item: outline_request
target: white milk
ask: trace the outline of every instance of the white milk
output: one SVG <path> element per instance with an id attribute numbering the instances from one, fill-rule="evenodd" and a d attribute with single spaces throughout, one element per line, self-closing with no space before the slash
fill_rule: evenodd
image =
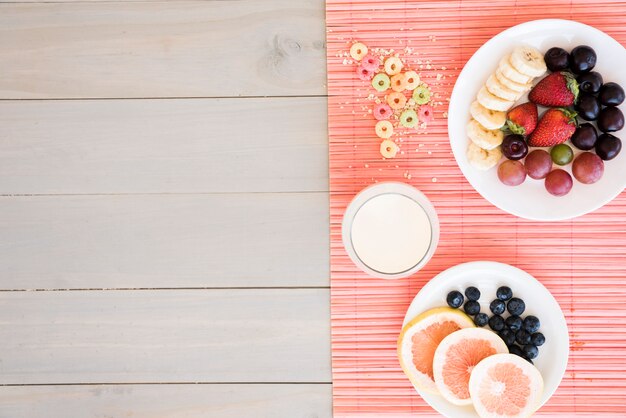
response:
<path id="1" fill-rule="evenodd" d="M 407 196 L 394 193 L 389 193 L 376 196 L 365 202 L 358 210 L 352 223 L 351 234 L 352 245 L 359 259 L 371 269 L 386 274 L 394 274 L 404 272 L 416 266 L 424 257 L 428 251 L 431 244 L 432 232 L 431 224 L 427 214 L 419 204 Z"/>

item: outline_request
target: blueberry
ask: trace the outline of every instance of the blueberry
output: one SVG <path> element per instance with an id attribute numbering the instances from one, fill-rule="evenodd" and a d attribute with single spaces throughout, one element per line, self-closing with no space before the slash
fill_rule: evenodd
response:
<path id="1" fill-rule="evenodd" d="M 511 299 L 513 294 L 511 289 L 506 286 L 502 286 L 497 289 L 497 290 L 496 294 L 497 298 L 503 301 L 507 301 L 507 300 Z"/>
<path id="2" fill-rule="evenodd" d="M 513 345 L 515 342 L 515 333 L 507 329 L 503 329 L 497 334 L 500 336 L 507 346 Z"/>
<path id="3" fill-rule="evenodd" d="M 465 295 L 469 301 L 477 301 L 480 299 L 481 293 L 478 288 L 471 286 L 465 290 Z"/>
<path id="4" fill-rule="evenodd" d="M 525 357 L 528 359 L 533 359 L 537 357 L 538 355 L 538 349 L 535 345 L 529 344 L 525 344 L 522 349 Z"/>
<path id="5" fill-rule="evenodd" d="M 491 312 L 497 315 L 500 315 L 504 313 L 506 307 L 505 302 L 499 299 L 496 299 L 491 302 L 490 307 Z"/>
<path id="6" fill-rule="evenodd" d="M 538 333 L 533 333 L 531 337 L 531 343 L 536 346 L 540 346 L 544 344 L 545 342 L 545 337 L 542 333 L 536 332 Z"/>
<path id="7" fill-rule="evenodd" d="M 489 320 L 489 325 L 492 330 L 496 331 L 500 331 L 504 329 L 504 319 L 499 315 L 493 315 Z"/>
<path id="8" fill-rule="evenodd" d="M 531 334 L 535 332 L 537 332 L 540 327 L 540 321 L 536 316 L 530 315 L 523 320 L 523 326 L 524 330 Z"/>
<path id="9" fill-rule="evenodd" d="M 509 345 L 509 351 L 510 353 L 518 356 L 523 358 L 524 357 L 524 353 L 520 347 L 514 344 L 513 345 Z"/>
<path id="10" fill-rule="evenodd" d="M 514 316 L 510 316 L 505 320 L 505 324 L 507 328 L 514 332 L 518 331 L 522 328 L 523 322 L 521 318 L 519 316 L 513 315 Z"/>
<path id="11" fill-rule="evenodd" d="M 463 305 L 464 299 L 463 295 L 458 291 L 451 291 L 447 296 L 447 302 L 450 307 L 454 308 L 458 308 Z"/>
<path id="12" fill-rule="evenodd" d="M 507 305 L 508 312 L 512 315 L 516 315 L 518 316 L 522 315 L 525 309 L 525 305 L 524 301 L 518 298 L 514 297 L 515 298 L 510 299 Z"/>
<path id="13" fill-rule="evenodd" d="M 474 324 L 480 327 L 484 327 L 488 323 L 489 319 L 488 315 L 484 313 L 478 313 L 474 318 Z"/>
<path id="14" fill-rule="evenodd" d="M 531 341 L 531 334 L 522 329 L 522 330 L 517 331 L 516 336 L 516 342 L 522 346 L 530 343 Z"/>
<path id="15" fill-rule="evenodd" d="M 469 300 L 471 301 L 466 302 L 464 306 L 464 311 L 469 315 L 477 315 L 480 311 L 480 305 L 477 301 L 473 301 Z"/>

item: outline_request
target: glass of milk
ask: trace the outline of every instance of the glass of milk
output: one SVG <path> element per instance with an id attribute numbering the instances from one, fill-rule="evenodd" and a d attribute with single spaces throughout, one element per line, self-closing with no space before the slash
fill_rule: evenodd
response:
<path id="1" fill-rule="evenodd" d="M 368 187 L 360 192 L 349 205 L 344 215 L 342 230 L 343 243 L 352 261 L 363 271 L 374 277 L 392 279 L 407 277 L 421 269 L 430 259 L 434 253 L 439 239 L 439 221 L 433 205 L 419 190 L 407 184 L 395 182 L 385 182 Z"/>

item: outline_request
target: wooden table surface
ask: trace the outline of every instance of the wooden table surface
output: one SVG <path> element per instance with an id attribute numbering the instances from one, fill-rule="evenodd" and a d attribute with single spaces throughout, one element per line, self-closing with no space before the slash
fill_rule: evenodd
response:
<path id="1" fill-rule="evenodd" d="M 109 418 L 218 417 L 319 418 L 331 416 L 327 125 L 326 114 L 324 0 L 72 1 L 5 1 L 0 4 L 0 418 Z"/>

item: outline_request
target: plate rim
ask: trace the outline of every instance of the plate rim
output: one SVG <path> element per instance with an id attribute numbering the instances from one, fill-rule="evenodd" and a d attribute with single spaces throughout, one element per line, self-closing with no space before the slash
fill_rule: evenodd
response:
<path id="1" fill-rule="evenodd" d="M 536 221 L 561 221 L 576 218 L 598 210 L 613 200 L 623 192 L 626 185 L 626 177 L 623 181 L 621 190 L 610 193 L 609 196 L 602 199 L 591 205 L 590 208 L 574 210 L 566 214 L 562 215 L 550 216 L 555 212 L 550 212 L 542 216 L 537 216 L 520 213 L 513 208 L 504 208 L 501 203 L 496 203 L 486 197 L 480 186 L 477 187 L 468 177 L 467 172 L 467 167 L 464 168 L 460 160 L 463 156 L 459 156 L 452 145 L 454 140 L 450 134 L 452 125 L 459 116 L 455 111 L 454 103 L 458 100 L 460 95 L 462 94 L 458 88 L 458 81 L 468 76 L 468 65 L 475 55 L 507 36 L 512 32 L 523 30 L 527 27 L 532 27 L 546 25 L 568 25 L 595 32 L 620 48 L 625 49 L 617 40 L 605 32 L 592 26 L 578 21 L 567 19 L 537 19 L 518 24 L 510 27 L 500 32 L 481 45 L 472 55 L 464 65 L 456 80 L 450 97 L 450 101 L 448 109 L 448 121 L 447 126 L 449 138 L 449 142 L 458 167 L 467 181 L 478 194 L 492 205 L 509 214 L 525 219 Z"/>
<path id="2" fill-rule="evenodd" d="M 408 315 L 413 309 L 420 294 L 428 294 L 431 288 L 435 287 L 439 279 L 449 277 L 453 277 L 459 273 L 464 273 L 474 270 L 480 271 L 486 269 L 501 272 L 508 272 L 527 279 L 544 290 L 546 294 L 554 303 L 558 308 L 558 313 L 560 313 L 558 320 L 563 323 L 565 331 L 563 335 L 565 338 L 564 345 L 567 349 L 564 356 L 560 359 L 559 363 L 560 377 L 556 386 L 547 391 L 545 387 L 542 396 L 542 401 L 535 411 L 537 411 L 550 400 L 558 388 L 561 384 L 566 371 L 570 355 L 570 345 L 569 330 L 565 316 L 559 303 L 549 290 L 536 278 L 524 270 L 509 264 L 501 262 L 485 260 L 472 261 L 456 264 L 440 272 L 430 279 L 417 293 L 413 298 L 407 308 L 403 322 L 402 328 L 410 322 L 415 316 L 415 314 Z M 444 416 L 449 416 L 433 405 L 424 397 L 424 393 L 415 387 L 416 391 L 428 405 Z"/>

